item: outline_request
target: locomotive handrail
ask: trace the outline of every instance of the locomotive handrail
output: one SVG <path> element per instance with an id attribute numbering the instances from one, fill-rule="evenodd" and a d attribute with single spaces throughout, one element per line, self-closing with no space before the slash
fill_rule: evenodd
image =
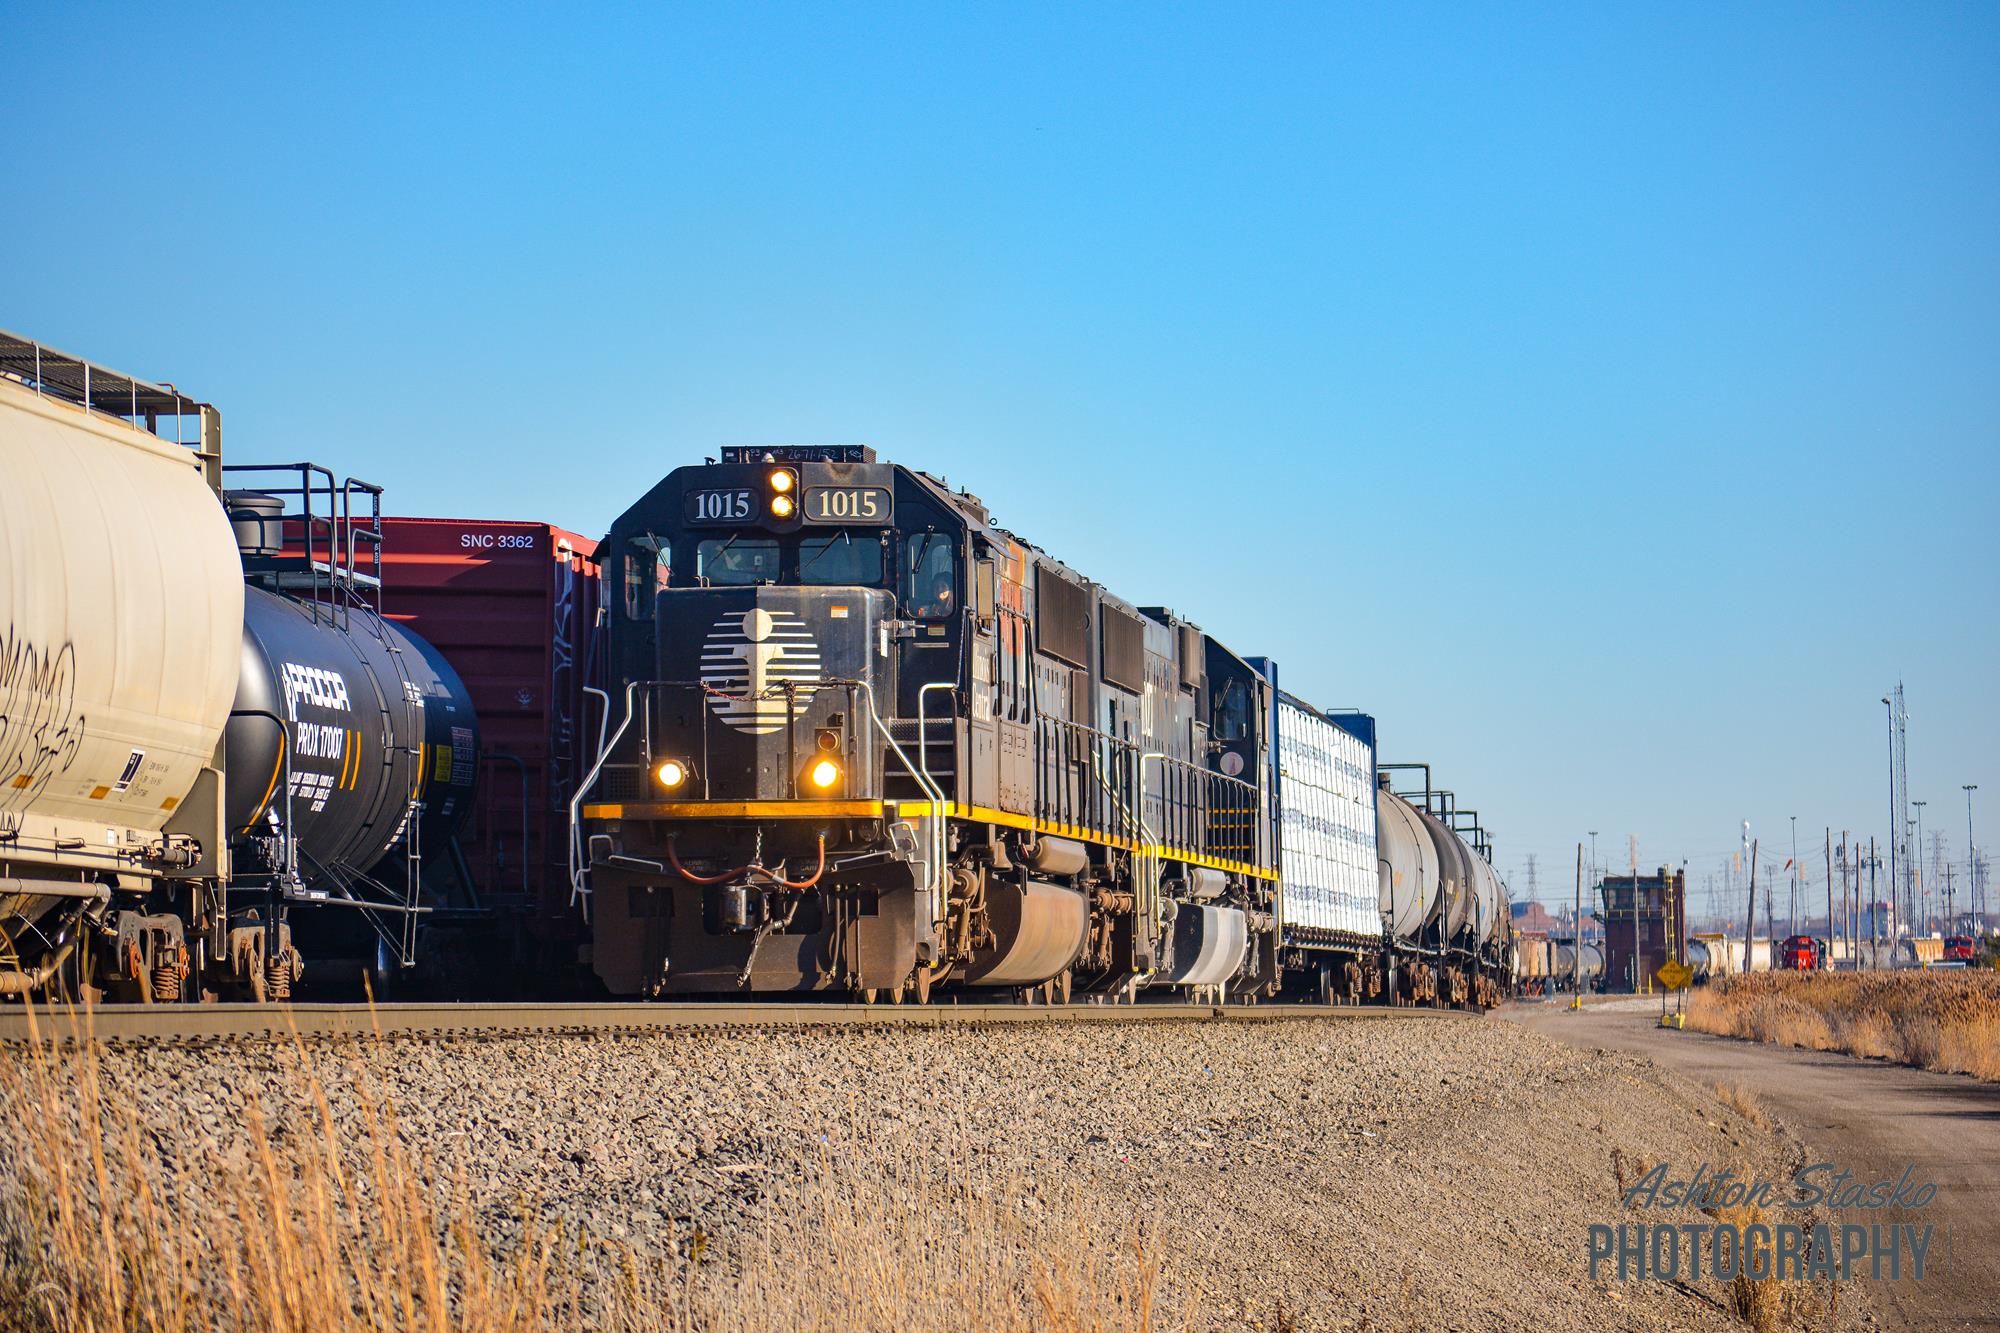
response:
<path id="1" fill-rule="evenodd" d="M 927 820 L 927 834 L 931 844 L 926 857 L 926 880 L 936 879 L 935 889 L 927 882 L 927 891 L 931 891 L 931 908 L 933 920 L 940 932 L 947 926 L 941 870 L 945 846 L 944 819 L 944 800 L 941 786 L 930 773 L 928 764 L 929 736 L 926 707 L 928 694 L 935 689 L 954 690 L 956 682 L 928 682 L 918 689 L 918 728 L 916 740 L 920 769 L 918 780 L 932 804 L 932 817 Z M 931 873 L 934 866 L 939 871 L 935 876 Z M 872 691 L 869 705 L 873 713 Z M 959 764 L 954 760 L 954 772 Z"/>
<path id="2" fill-rule="evenodd" d="M 824 676 L 811 683 L 816 687 L 839 686 L 859 690 L 865 699 L 870 721 L 899 760 L 923 790 L 934 816 L 928 822 L 930 847 L 924 859 L 925 890 L 931 902 L 934 925 L 942 920 L 945 910 L 942 873 L 946 800 L 941 787 L 929 776 L 927 764 L 912 762 L 880 714 L 870 682 Z M 569 800 L 569 863 L 572 907 L 582 905 L 588 920 L 588 902 L 592 893 L 583 862 L 581 810 L 584 801 L 628 731 L 635 716 L 635 694 L 642 688 L 650 692 L 660 688 L 696 689 L 733 698 L 763 697 L 729 694 L 696 681 L 634 680 L 626 683 L 624 713 L 616 730 L 602 743 L 590 769 Z M 764 693 L 773 693 L 778 687 L 768 687 Z"/>
<path id="3" fill-rule="evenodd" d="M 582 908 L 586 922 L 589 918 L 588 902 L 591 891 L 585 884 L 581 861 L 581 803 L 601 774 L 606 762 L 632 721 L 635 690 L 652 683 L 635 680 L 627 683 L 625 694 L 625 714 L 616 731 L 602 746 L 588 774 L 573 794 L 569 804 L 569 864 L 572 894 L 569 905 Z"/>

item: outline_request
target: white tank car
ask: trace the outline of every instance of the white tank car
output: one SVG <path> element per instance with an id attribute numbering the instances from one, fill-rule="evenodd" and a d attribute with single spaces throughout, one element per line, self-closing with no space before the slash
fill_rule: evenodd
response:
<path id="1" fill-rule="evenodd" d="M 15 876 L 36 863 L 105 872 L 136 872 L 215 751 L 234 698 L 241 655 L 243 586 L 231 528 L 194 451 L 0 378 L 0 599 L 0 828 L 7 830 L 0 852 Z"/>
<path id="2" fill-rule="evenodd" d="M 146 915 L 141 895 L 166 880 L 214 877 L 225 863 L 217 752 L 238 683 L 244 590 L 231 529 L 203 468 L 216 457 L 157 437 L 135 423 L 176 413 L 199 418 L 198 435 L 213 428 L 213 412 L 168 391 L 117 376 L 8 335 L 0 335 L 0 728 L 0 995 L 24 994 L 48 984 L 71 955 L 102 954 L 138 964 L 128 979 L 139 996 L 177 992 L 188 955 L 178 919 Z"/>

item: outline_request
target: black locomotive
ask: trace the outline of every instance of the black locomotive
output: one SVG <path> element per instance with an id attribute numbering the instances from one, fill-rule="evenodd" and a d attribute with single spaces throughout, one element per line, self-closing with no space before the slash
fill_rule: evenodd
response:
<path id="1" fill-rule="evenodd" d="M 1146 985 L 1203 994 L 1270 995 L 1279 987 L 1278 864 L 1270 762 L 1271 685 L 1249 662 L 1163 607 L 1135 607 L 992 523 L 978 498 L 858 447 L 727 449 L 720 463 L 677 469 L 617 520 L 599 554 L 612 588 L 608 659 L 615 691 L 612 741 L 580 797 L 578 889 L 590 902 L 595 970 L 614 993 L 829 990 L 923 1000 L 940 983 L 1065 998 L 1074 990 L 1130 996 Z"/>

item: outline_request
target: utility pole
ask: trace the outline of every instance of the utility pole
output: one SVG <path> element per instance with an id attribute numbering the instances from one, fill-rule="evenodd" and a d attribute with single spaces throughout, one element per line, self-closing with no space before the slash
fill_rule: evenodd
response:
<path id="1" fill-rule="evenodd" d="M 1879 864 L 1879 857 L 1876 850 L 1875 839 L 1871 836 L 1869 847 L 1869 914 L 1871 922 L 1871 969 L 1879 965 L 1879 937 L 1880 933 L 1879 904 L 1876 875 Z"/>
<path id="2" fill-rule="evenodd" d="M 1977 790 L 1977 784 L 1963 784 L 1962 789 L 1966 794 L 1968 842 L 1968 887 L 1971 900 L 1973 923 L 1973 933 L 1976 939 L 1982 934 L 1984 909 L 1983 881 L 1979 878 L 1973 835 L 1972 793 Z"/>
<path id="3" fill-rule="evenodd" d="M 1575 914 L 1573 918 L 1573 938 L 1572 943 L 1573 965 L 1573 992 L 1576 997 L 1574 1007 L 1581 1008 L 1581 985 L 1580 981 L 1581 951 L 1583 946 L 1581 920 L 1581 894 L 1583 883 L 1583 846 L 1580 841 L 1577 848 L 1577 861 L 1575 897 Z"/>
<path id="4" fill-rule="evenodd" d="M 1792 854 L 1790 863 L 1791 867 L 1790 925 L 1788 935 L 1798 935 L 1798 899 L 1799 877 L 1797 838 L 1796 829 L 1796 815 L 1789 816 L 1791 832 Z"/>
<path id="5" fill-rule="evenodd" d="M 1772 882 L 1778 867 L 1765 866 L 1765 913 L 1767 932 L 1767 942 L 1770 947 L 1771 966 L 1775 971 L 1776 965 L 1774 899 L 1774 890 Z"/>
<path id="6" fill-rule="evenodd" d="M 1916 810 L 1914 843 L 1907 858 L 1910 866 L 1913 920 L 1924 923 L 1928 929 L 1930 891 L 1922 872 L 1922 852 L 1923 844 L 1922 823 L 1923 809 L 1927 802 L 1918 800 L 1912 802 Z"/>
<path id="7" fill-rule="evenodd" d="M 1593 830 L 1588 833 L 1591 841 L 1589 869 L 1590 879 L 1594 886 L 1600 878 L 1596 844 L 1597 831 Z"/>
<path id="8" fill-rule="evenodd" d="M 1826 881 L 1828 920 L 1828 960 L 1829 968 L 1833 967 L 1835 944 L 1838 934 L 1834 909 L 1832 848 L 1830 826 L 1826 826 L 1825 835 Z"/>
<path id="9" fill-rule="evenodd" d="M 1888 728 L 1890 785 L 1889 791 L 1890 882 L 1893 894 L 1899 891 L 1899 882 L 1897 856 L 1898 845 L 1903 837 L 1903 815 L 1898 799 L 1897 768 L 1897 710 L 1890 696 L 1884 696 L 1881 701 L 1887 710 Z M 1871 898 L 1873 898 L 1873 877 L 1871 871 Z M 1871 838 L 1871 855 L 1873 850 Z"/>
<path id="10" fill-rule="evenodd" d="M 1754 957 L 1752 942 L 1754 931 L 1756 892 L 1756 845 L 1753 841 L 1751 852 L 1747 911 L 1744 944 L 1744 973 L 1751 972 Z"/>

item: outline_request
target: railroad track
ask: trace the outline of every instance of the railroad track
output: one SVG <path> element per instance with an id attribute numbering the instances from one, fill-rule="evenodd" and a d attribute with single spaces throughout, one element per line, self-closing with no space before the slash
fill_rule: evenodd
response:
<path id="1" fill-rule="evenodd" d="M 1383 1020 L 1477 1017 L 1475 1011 L 1367 1006 L 1279 1004 L 1253 1006 L 1161 1003 L 1047 1006 L 988 1004 L 895 1006 L 836 1003 L 445 1003 L 105 1005 L 87 1009 L 0 1010 L 0 1042 L 67 1041 L 88 1037 L 109 1041 L 160 1041 L 422 1034 L 465 1036 L 623 1032 L 687 1028 L 774 1027 L 935 1026 L 982 1023 L 1145 1022 L 1188 1021 L 1250 1023 L 1329 1019 Z"/>

